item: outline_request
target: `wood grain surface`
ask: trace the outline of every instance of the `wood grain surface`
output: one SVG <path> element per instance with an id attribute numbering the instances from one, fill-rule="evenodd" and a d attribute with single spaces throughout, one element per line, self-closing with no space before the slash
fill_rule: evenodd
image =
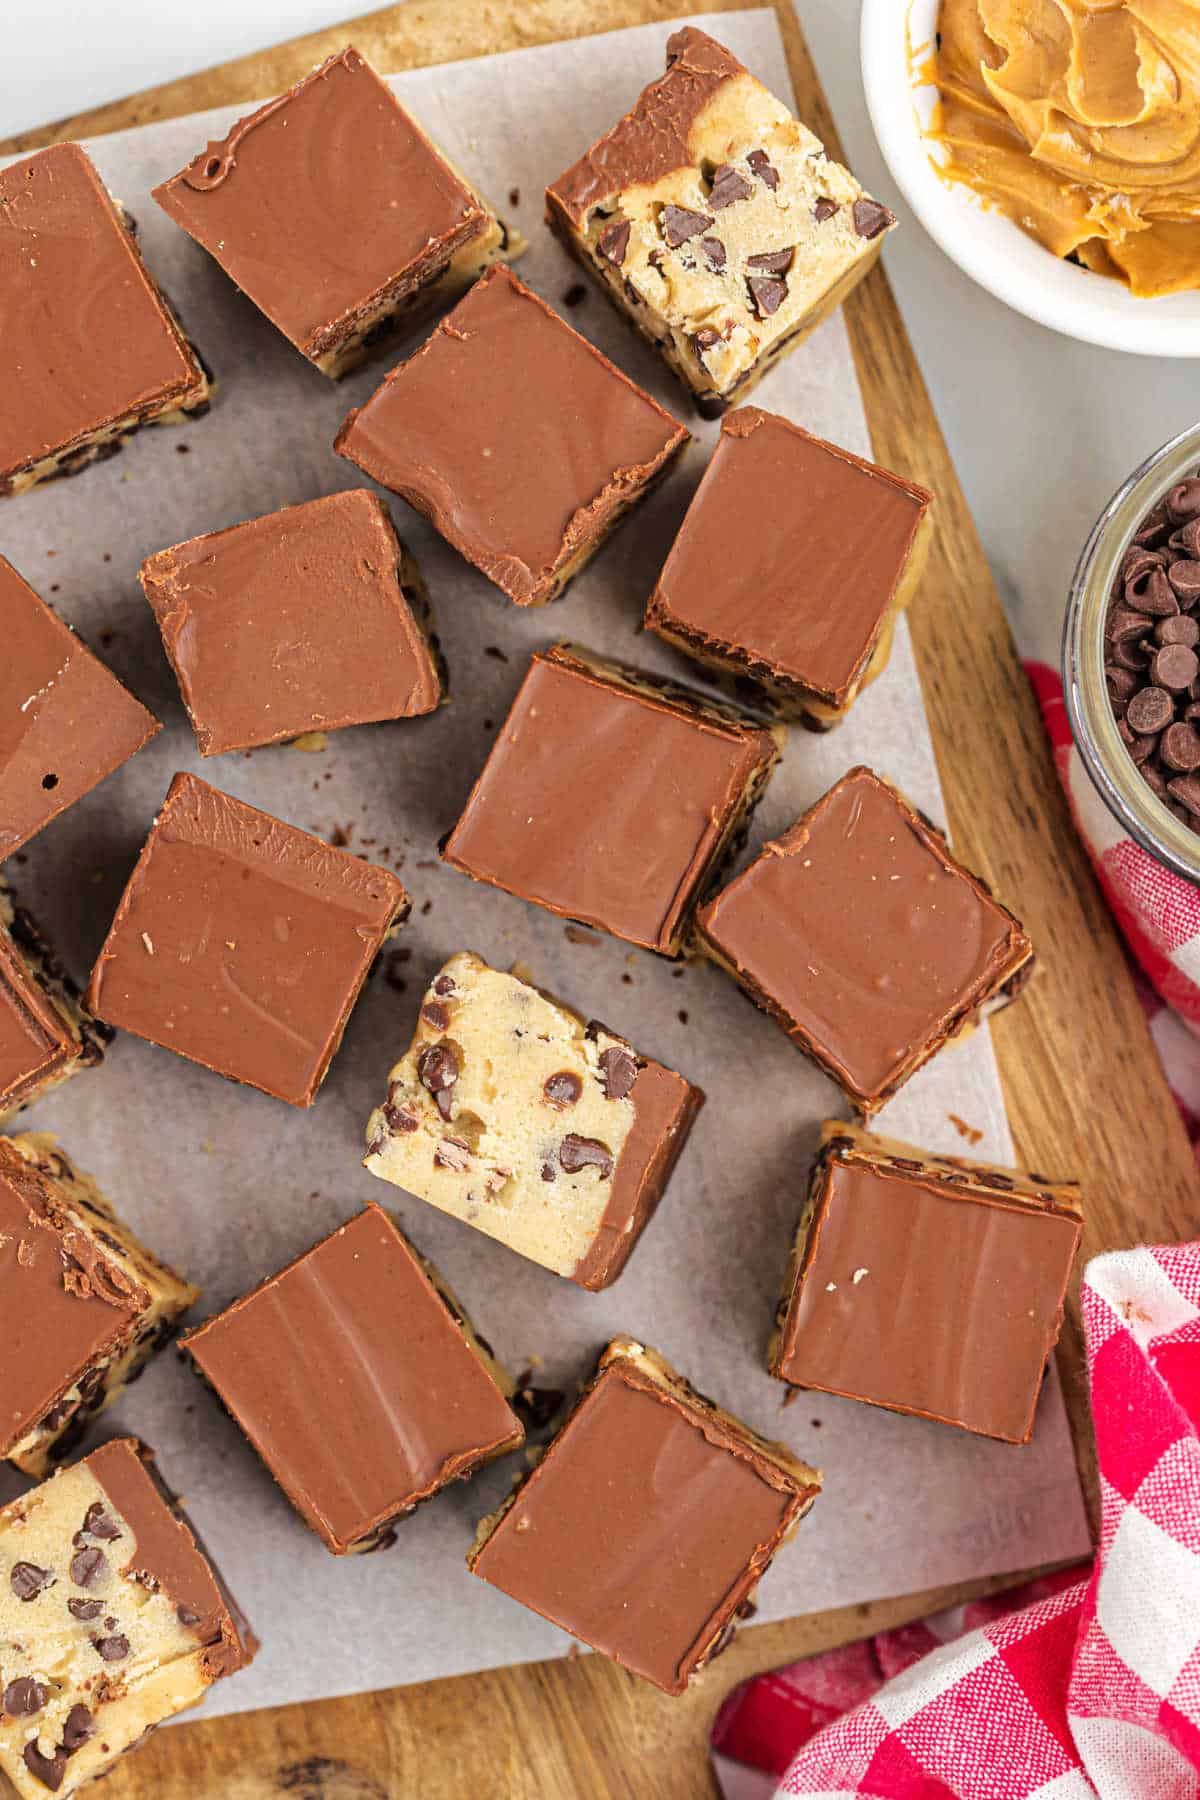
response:
<path id="1" fill-rule="evenodd" d="M 1030 1167 L 1082 1180 L 1086 1210 L 1085 1255 L 1145 1240 L 1179 1240 L 1200 1230 L 1200 1184 L 1188 1141 L 1165 1084 L 1118 938 L 1071 824 L 1035 704 L 882 266 L 848 300 L 845 310 L 877 456 L 886 465 L 931 487 L 939 498 L 938 525 L 929 567 L 909 617 L 956 848 L 1024 918 L 1038 950 L 1041 971 L 1022 999 L 992 1024 L 1019 1158 Z M 173 1728 L 158 1735 L 108 1779 L 105 1800 L 392 1800 L 399 1796 L 443 1800 L 466 1793 L 506 1799 L 691 1800 L 716 1793 L 707 1756 L 708 1726 L 724 1694 L 749 1674 L 888 1626 L 1005 1582 L 994 1580 L 742 1631 L 732 1647 L 681 1700 L 670 1700 L 614 1667 L 588 1656 Z M 272 94 L 351 40 L 385 73 L 669 18 L 700 8 L 689 0 L 412 0 L 0 144 L 0 152 L 28 149 Z M 1095 1476 L 1077 1300 L 1073 1297 L 1059 1356 L 1084 1484 L 1094 1516 Z M 775 0 L 801 114 L 836 156 L 839 141 L 789 0 Z M 708 0 L 706 10 L 732 10 L 753 0 Z"/>

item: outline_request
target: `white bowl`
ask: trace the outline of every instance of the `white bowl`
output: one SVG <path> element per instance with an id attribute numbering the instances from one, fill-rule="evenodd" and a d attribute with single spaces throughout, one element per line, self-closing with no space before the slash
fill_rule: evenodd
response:
<path id="1" fill-rule="evenodd" d="M 914 73 L 931 52 L 939 7 L 938 0 L 862 0 L 861 61 L 867 104 L 882 154 L 913 212 L 945 253 L 980 285 L 1019 312 L 1070 337 L 1105 347 L 1161 357 L 1200 357 L 1200 291 L 1137 299 L 1117 280 L 1092 273 L 1056 257 L 997 211 L 988 208 L 963 184 L 945 182 L 937 172 L 922 127 L 932 109 L 935 91 Z"/>

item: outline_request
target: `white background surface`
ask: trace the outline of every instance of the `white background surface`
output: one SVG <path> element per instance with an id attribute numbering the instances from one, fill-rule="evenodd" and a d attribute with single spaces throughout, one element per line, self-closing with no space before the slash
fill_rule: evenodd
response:
<path id="1" fill-rule="evenodd" d="M 800 0 L 798 10 L 841 131 L 850 164 L 867 187 L 897 208 L 905 227 L 889 240 L 885 259 L 990 559 L 1026 651 L 1055 661 L 1062 600 L 1078 548 L 1096 514 L 1120 481 L 1148 452 L 1200 416 L 1200 366 L 1089 349 L 1028 322 L 982 292 L 954 267 L 906 214 L 878 153 L 863 102 L 858 63 L 858 8 L 854 0 Z M 151 0 L 109 0 L 102 6 L 78 0 L 40 0 L 34 28 L 26 28 L 20 55 L 0 57 L 0 136 L 360 13 L 356 0 L 209 0 L 201 7 Z"/>
<path id="2" fill-rule="evenodd" d="M 404 997 L 380 979 L 368 984 L 316 1108 L 299 1114 L 122 1034 L 103 1071 L 40 1102 L 28 1123 L 56 1130 L 151 1242 L 204 1286 L 203 1313 L 219 1307 L 342 1220 L 368 1195 L 389 1201 L 513 1369 L 542 1356 L 539 1381 L 569 1387 L 617 1329 L 651 1338 L 725 1405 L 825 1466 L 827 1493 L 792 1553 L 781 1556 L 759 1598 L 764 1620 L 1084 1553 L 1086 1533 L 1058 1382 L 1047 1382 L 1033 1444 L 1022 1450 L 825 1396 L 781 1412 L 782 1392 L 762 1368 L 762 1342 L 790 1242 L 808 1152 L 837 1095 L 717 970 L 683 970 L 606 938 L 577 946 L 550 916 L 436 865 L 432 845 L 456 815 L 530 648 L 561 633 L 663 673 L 682 672 L 666 648 L 629 634 L 700 465 L 700 451 L 629 519 L 554 614 L 512 607 L 398 501 L 403 530 L 428 580 L 452 678 L 453 705 L 435 718 L 338 733 L 321 757 L 279 748 L 205 765 L 216 784 L 324 836 L 349 820 L 365 854 L 403 859 L 416 904 L 403 940 L 413 959 Z M 3 547 L 89 638 L 112 623 L 111 664 L 168 724 L 160 739 L 38 837 L 21 872 L 21 893 L 73 969 L 89 968 L 145 825 L 177 767 L 197 767 L 193 745 L 134 573 L 149 550 L 356 480 L 330 449 L 337 423 L 378 381 L 370 367 L 335 388 L 312 370 L 148 199 L 150 184 L 231 123 L 227 111 L 99 139 L 92 147 L 101 172 L 137 215 L 145 254 L 220 372 L 212 416 L 176 432 L 143 432 L 112 462 L 4 504 Z M 585 1295 L 450 1218 L 377 1184 L 358 1167 L 364 1120 L 412 1030 L 419 988 L 450 952 L 469 944 L 503 967 L 518 959 L 587 1014 L 606 1017 L 710 1094 L 660 1214 L 612 1295 Z M 496 1505 L 513 1474 L 510 1460 L 418 1512 L 387 1556 L 335 1563 L 289 1509 L 244 1441 L 173 1356 L 163 1356 L 104 1422 L 151 1441 L 265 1643 L 254 1669 L 212 1693 L 215 1711 L 390 1684 L 561 1651 L 562 1634 L 466 1575 L 461 1563 L 475 1520 Z M 610 39 L 603 60 L 587 45 L 537 50 L 398 77 L 396 88 L 468 174 L 522 193 L 515 216 L 533 240 L 521 273 L 553 301 L 574 281 L 564 251 L 536 225 L 542 187 L 662 63 L 657 26 Z M 836 734 L 793 733 L 755 821 L 753 845 L 780 831 L 853 761 L 872 761 L 935 817 L 942 805 L 903 626 L 889 666 Z M 930 1064 L 881 1115 L 880 1129 L 939 1150 L 960 1149 L 952 1113 L 983 1130 L 981 1157 L 1012 1158 L 987 1028 Z M 763 383 L 762 402 L 860 452 L 868 442 L 842 318 L 837 314 Z M 669 376 L 607 306 L 581 305 L 576 323 L 663 400 L 678 404 Z M 773 13 L 736 14 L 724 29 L 733 50 L 783 93 L 787 75 Z M 506 649 L 502 661 L 480 655 L 479 633 Z M 62 870 L 95 872 L 81 894 Z M 693 424 L 708 446 L 717 427 Z"/>

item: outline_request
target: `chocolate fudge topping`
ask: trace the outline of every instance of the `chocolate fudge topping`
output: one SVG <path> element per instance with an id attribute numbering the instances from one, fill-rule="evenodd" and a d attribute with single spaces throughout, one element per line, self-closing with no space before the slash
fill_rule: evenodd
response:
<path id="1" fill-rule="evenodd" d="M 704 1093 L 674 1071 L 650 1060 L 635 1064 L 636 1074 L 631 1092 L 635 1108 L 634 1124 L 613 1172 L 610 1197 L 596 1237 L 572 1278 L 580 1285 L 593 1291 L 606 1287 L 617 1278 L 638 1241 L 640 1233 L 657 1206 L 696 1117 L 705 1101 Z"/>
<path id="2" fill-rule="evenodd" d="M 176 776 L 127 886 L 92 975 L 86 1003 L 100 1018 L 300 1107 L 312 1104 L 374 956 L 393 922 L 408 906 L 399 878 L 182 773 Z"/>
<path id="3" fill-rule="evenodd" d="M 522 1427 L 399 1230 L 381 1209 L 372 1205 L 183 1342 L 300 1513 L 338 1553 L 489 1456 L 522 1442 Z"/>
<path id="4" fill-rule="evenodd" d="M 586 660 L 570 646 L 561 644 L 535 655 L 504 726 L 443 853 L 454 867 L 560 914 L 598 926 L 630 941 L 669 954 L 676 952 L 697 893 L 746 799 L 766 776 L 778 753 L 770 731 L 709 712 L 694 712 L 673 696 L 682 691 L 630 687 L 639 676 Z"/>
<path id="5" fill-rule="evenodd" d="M 403 592 L 400 567 L 402 552 L 385 506 L 365 489 L 321 498 L 179 544 L 150 557 L 140 568 L 140 582 L 155 614 L 203 755 L 276 742 L 306 732 L 430 712 L 439 704 L 441 685 L 432 652 Z"/>
<path id="6" fill-rule="evenodd" d="M 207 386 L 203 372 L 152 282 L 132 238 L 85 152 L 76 144 L 59 144 L 0 171 L 0 494 L 8 477 L 140 409 L 159 411 L 165 401 L 194 402 Z"/>
<path id="7" fill-rule="evenodd" d="M 667 67 L 663 76 L 644 90 L 634 107 L 570 169 L 547 189 L 548 207 L 560 209 L 578 226 L 592 208 L 635 185 L 652 184 L 677 169 L 690 167 L 694 157 L 688 138 L 691 126 L 721 85 L 745 73 L 742 64 L 725 48 L 702 31 L 689 26 L 671 34 L 667 44 Z"/>
<path id="8" fill-rule="evenodd" d="M 161 728 L 159 723 L 122 685 L 0 555 L 0 625 L 6 647 L 0 674 L 0 857 L 7 857 L 146 744 Z"/>
<path id="9" fill-rule="evenodd" d="M 347 416 L 334 448 L 429 518 L 443 536 L 519 604 L 539 604 L 550 595 L 563 568 L 602 537 L 619 513 L 689 440 L 686 430 L 505 268 L 497 264 L 477 283 L 414 356 L 394 369 L 367 402 Z"/>
<path id="10" fill-rule="evenodd" d="M 790 1382 L 941 1420 L 1015 1443 L 1028 1441 L 1045 1362 L 1058 1336 L 1064 1292 L 1080 1233 L 1079 1216 L 999 1191 L 983 1192 L 915 1170 L 833 1163 L 822 1180 L 802 1283 L 789 1305 L 776 1372 Z"/>
<path id="11" fill-rule="evenodd" d="M 181 1624 L 193 1630 L 198 1640 L 209 1647 L 203 1663 L 208 1680 L 216 1680 L 249 1664 L 259 1645 L 161 1479 L 150 1451 L 133 1438 L 109 1441 L 86 1458 L 86 1467 L 136 1536 L 133 1546 L 104 1536 L 114 1521 L 94 1520 L 91 1530 L 113 1557 L 120 1555 L 123 1575 L 147 1576 L 175 1603 Z"/>
<path id="12" fill-rule="evenodd" d="M 652 630 L 661 624 L 703 647 L 706 639 L 734 648 L 742 661 L 765 663 L 771 672 L 809 688 L 831 704 L 839 704 L 873 650 L 931 497 L 927 491 L 812 435 L 779 416 L 747 406 L 724 416 L 720 440 L 658 580 L 646 618 Z"/>
<path id="13" fill-rule="evenodd" d="M 629 1359 L 621 1357 L 607 1365 L 518 1493 L 506 1517 L 471 1560 L 474 1572 L 588 1644 L 671 1693 L 681 1693 L 723 1622 L 734 1613 L 803 1505 L 778 1468 L 731 1435 L 718 1413 L 682 1403 L 678 1393 L 651 1382 Z"/>
<path id="14" fill-rule="evenodd" d="M 817 804 L 720 893 L 697 917 L 701 936 L 793 1037 L 841 1083 L 864 1111 L 876 1106 L 1030 956 L 1029 941 L 1015 920 L 947 851 L 943 840 L 879 776 L 861 766 L 850 771 Z"/>
<path id="15" fill-rule="evenodd" d="M 0 1458 L 4 1457 L 46 1414 L 89 1365 L 121 1343 L 143 1297 L 89 1240 L 65 1220 L 49 1184 L 4 1137 L 0 1137 L 0 1376 Z"/>
<path id="16" fill-rule="evenodd" d="M 313 358 L 332 346 L 378 293 L 408 275 L 413 285 L 440 270 L 456 250 L 487 228 L 490 215 L 358 52 L 348 47 L 281 96 L 241 120 L 153 194 L 162 208 L 218 261 L 232 279 L 303 353 Z"/>

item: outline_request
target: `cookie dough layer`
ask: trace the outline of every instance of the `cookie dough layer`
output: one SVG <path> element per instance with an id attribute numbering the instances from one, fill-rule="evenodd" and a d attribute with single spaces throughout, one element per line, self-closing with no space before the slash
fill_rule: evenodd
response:
<path id="1" fill-rule="evenodd" d="M 88 1422 L 110 1405 L 171 1335 L 180 1316 L 200 1293 L 139 1241 L 89 1175 L 77 1170 L 48 1133 L 0 1138 L 0 1454 L 30 1476 L 40 1478 L 79 1441 Z"/>
<path id="2" fill-rule="evenodd" d="M 491 1235 L 517 1252 L 590 1289 L 603 1288 L 616 1279 L 656 1207 L 704 1096 L 673 1071 L 637 1055 L 626 1041 L 514 976 L 494 970 L 471 952 L 461 952 L 443 967 L 426 992 L 412 1046 L 390 1073 L 387 1101 L 369 1117 L 365 1165 L 371 1172 Z"/>
<path id="3" fill-rule="evenodd" d="M 713 417 L 752 386 L 776 358 L 799 343 L 852 289 L 875 261 L 894 216 L 865 193 L 849 171 L 828 159 L 820 142 L 719 43 L 691 26 L 668 39 L 666 73 L 644 91 L 631 111 L 546 191 L 548 223 L 633 325 L 652 343 L 696 398 L 702 413 Z"/>
<path id="4" fill-rule="evenodd" d="M 133 1439 L 117 1439 L 0 1511 L 0 1772 L 21 1800 L 43 1800 L 51 1792 L 64 1800 L 104 1774 L 153 1727 L 200 1701 L 211 1684 L 251 1662 L 258 1645 L 158 1479 L 149 1452 Z"/>

